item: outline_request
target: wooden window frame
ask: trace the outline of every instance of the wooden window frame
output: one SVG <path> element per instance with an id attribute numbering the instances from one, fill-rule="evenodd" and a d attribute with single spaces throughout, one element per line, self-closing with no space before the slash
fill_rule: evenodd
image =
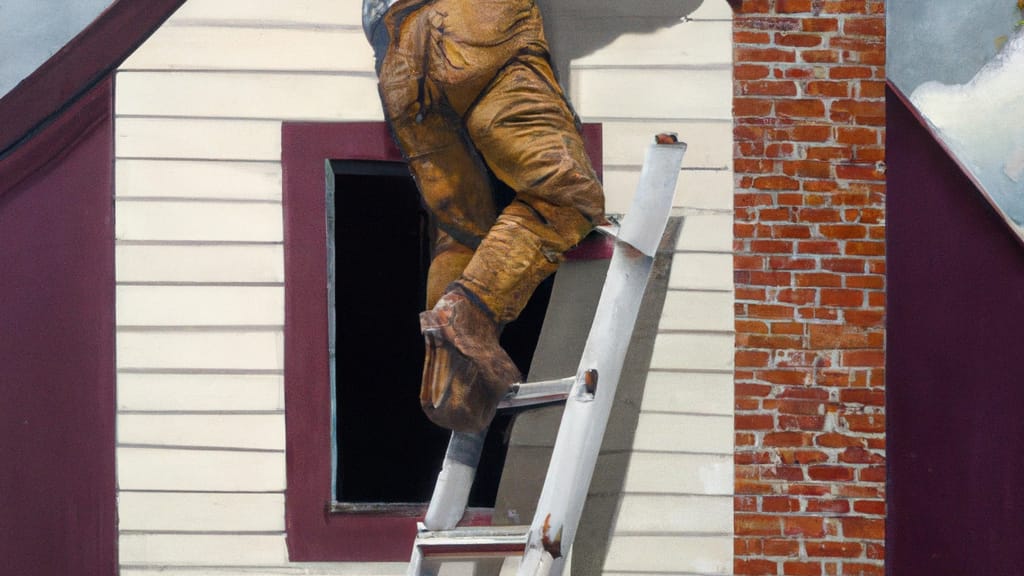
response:
<path id="1" fill-rule="evenodd" d="M 332 490 L 332 405 L 328 347 L 325 192 L 325 160 L 403 161 L 384 122 L 327 123 L 285 122 L 282 126 L 282 155 L 285 281 L 285 343 L 286 463 L 287 480 L 285 513 L 289 557 L 292 562 L 327 561 L 399 562 L 408 560 L 417 524 L 425 510 L 369 507 L 367 512 L 336 507 Z M 584 126 L 587 147 L 597 172 L 601 172 L 602 129 L 598 123 Z M 489 523 L 489 515 L 479 514 L 471 523 Z"/>

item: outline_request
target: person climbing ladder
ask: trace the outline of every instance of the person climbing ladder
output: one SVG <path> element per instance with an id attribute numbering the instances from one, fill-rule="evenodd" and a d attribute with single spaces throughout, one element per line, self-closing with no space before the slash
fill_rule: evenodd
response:
<path id="1" fill-rule="evenodd" d="M 434 423 L 461 433 L 486 430 L 502 397 L 522 376 L 497 340 L 503 325 L 517 318 L 539 283 L 556 270 L 565 252 L 604 221 L 604 192 L 585 152 L 578 119 L 554 75 L 540 13 L 533 0 L 363 0 L 363 25 L 375 52 L 380 94 L 385 115 L 427 207 L 433 212 L 440 228 L 428 276 L 427 309 L 419 319 L 427 348 L 420 396 L 423 410 Z M 516 192 L 508 206 L 499 206 L 490 179 L 491 172 Z"/>

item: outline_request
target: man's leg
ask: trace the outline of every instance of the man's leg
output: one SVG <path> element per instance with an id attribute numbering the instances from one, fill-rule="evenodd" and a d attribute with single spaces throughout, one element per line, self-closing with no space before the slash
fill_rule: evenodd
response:
<path id="1" fill-rule="evenodd" d="M 517 317 L 539 283 L 556 269 L 565 252 L 605 219 L 603 191 L 586 154 L 575 116 L 562 94 L 546 58 L 527 54 L 504 69 L 467 115 L 467 126 L 472 140 L 496 175 L 517 191 L 516 199 L 504 210 L 478 248 L 458 282 L 472 292 L 492 311 L 499 322 L 507 322 Z"/>
<path id="2" fill-rule="evenodd" d="M 421 327 L 427 344 L 420 404 L 429 418 L 443 427 L 467 432 L 486 428 L 493 416 L 496 405 L 509 386 L 522 377 L 498 341 L 498 326 L 493 317 L 472 294 L 450 284 L 460 276 L 472 255 L 495 221 L 496 212 L 489 174 L 481 158 L 469 141 L 460 117 L 451 107 L 446 96 L 423 67 L 427 60 L 422 53 L 404 50 L 424 46 L 423 37 L 432 28 L 430 10 L 410 15 L 400 25 L 401 47 L 391 47 L 381 61 L 380 90 L 387 118 L 426 204 L 436 216 L 441 230 L 428 279 L 428 300 L 432 308 L 421 315 Z"/>
<path id="3" fill-rule="evenodd" d="M 517 61 L 505 67 L 467 116 L 467 126 L 475 144 L 496 174 L 517 190 L 517 197 L 502 213 L 476 249 L 458 280 L 452 285 L 433 309 L 421 315 L 421 324 L 426 331 L 435 326 L 443 327 L 445 339 L 454 343 L 464 356 L 445 357 L 466 362 L 437 369 L 428 358 L 428 370 L 438 375 L 476 373 L 487 385 L 474 388 L 432 385 L 433 392 L 447 391 L 449 405 L 466 408 L 446 411 L 442 425 L 466 431 L 482 430 L 491 420 L 501 395 L 514 380 L 515 372 L 503 363 L 507 357 L 489 328 L 516 319 L 539 283 L 556 269 L 564 252 L 585 236 L 603 217 L 603 192 L 590 165 L 573 114 L 555 82 L 545 59 L 535 61 Z M 446 320 L 460 315 L 470 320 L 460 323 Z M 435 405 L 443 398 L 436 396 L 427 399 Z"/>

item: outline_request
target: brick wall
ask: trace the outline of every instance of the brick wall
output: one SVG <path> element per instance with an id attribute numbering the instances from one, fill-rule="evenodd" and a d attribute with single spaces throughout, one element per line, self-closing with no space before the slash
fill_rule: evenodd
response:
<path id="1" fill-rule="evenodd" d="M 795 575 L 884 574 L 885 468 L 884 320 L 885 316 L 884 103 L 885 16 L 883 0 L 744 0 L 737 8 L 734 21 L 736 353 L 735 573 Z"/>

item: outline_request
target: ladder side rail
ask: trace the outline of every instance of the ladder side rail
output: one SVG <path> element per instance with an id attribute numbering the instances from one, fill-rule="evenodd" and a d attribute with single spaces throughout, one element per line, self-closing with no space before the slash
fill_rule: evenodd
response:
<path id="1" fill-rule="evenodd" d="M 519 576 L 560 576 L 573 542 L 597 459 L 630 339 L 632 332 L 659 243 L 666 225 L 685 147 L 683 143 L 652 146 L 648 149 L 637 193 L 616 245 L 605 286 L 600 297 L 593 326 L 587 340 L 574 388 L 570 394 L 556 440 L 547 476 L 528 537 L 527 551 L 518 572 Z M 595 392 L 585 374 L 593 369 L 597 370 L 598 381 Z"/>

